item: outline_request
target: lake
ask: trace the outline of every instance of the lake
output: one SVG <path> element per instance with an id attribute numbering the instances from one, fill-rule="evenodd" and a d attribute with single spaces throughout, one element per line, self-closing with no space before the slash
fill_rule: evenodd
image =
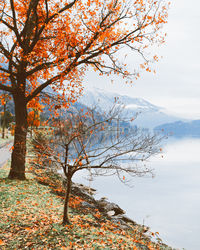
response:
<path id="1" fill-rule="evenodd" d="M 118 204 L 125 210 L 127 215 L 138 223 L 148 225 L 154 233 L 158 231 L 162 240 L 169 245 L 180 249 L 184 248 L 190 250 L 200 250 L 200 160 L 200 139 L 182 139 L 168 141 L 167 145 L 163 148 L 162 154 L 149 160 L 147 165 L 154 168 L 155 178 L 134 178 L 132 183 L 134 187 L 130 188 L 121 183 L 116 177 L 99 177 L 90 185 L 98 190 L 97 197 L 107 196 L 109 200 Z M 85 183 L 87 186 L 89 182 L 80 177 L 81 172 L 75 175 L 73 181 Z"/>

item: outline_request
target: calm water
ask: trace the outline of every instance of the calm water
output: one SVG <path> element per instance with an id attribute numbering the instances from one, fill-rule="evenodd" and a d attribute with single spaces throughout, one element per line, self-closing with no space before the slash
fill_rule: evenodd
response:
<path id="1" fill-rule="evenodd" d="M 140 224 L 149 225 L 152 231 L 158 231 L 164 242 L 174 247 L 180 248 L 184 248 L 188 250 L 200 250 L 200 139 L 184 139 L 170 142 L 164 147 L 163 154 L 153 159 L 152 158 L 148 165 L 155 169 L 155 178 L 135 178 L 132 183 L 135 187 L 131 188 L 124 185 L 114 177 L 99 177 L 90 185 L 98 190 L 98 197 L 106 196 L 109 200 L 118 203 L 127 213 L 127 215 Z M 81 182 L 88 184 L 87 180 L 83 180 L 78 174 L 74 177 L 74 181 Z"/>

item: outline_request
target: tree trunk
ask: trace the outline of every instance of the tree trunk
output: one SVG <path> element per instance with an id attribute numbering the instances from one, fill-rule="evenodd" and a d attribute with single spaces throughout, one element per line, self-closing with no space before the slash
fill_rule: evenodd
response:
<path id="1" fill-rule="evenodd" d="M 72 178 L 71 174 L 67 176 L 67 187 L 65 199 L 64 209 L 63 220 L 63 225 L 70 224 L 69 215 L 68 216 L 69 205 L 69 201 L 71 189 L 71 178 Z"/>
<path id="2" fill-rule="evenodd" d="M 14 95 L 13 96 L 15 107 L 15 123 L 14 144 L 14 148 L 12 152 L 11 163 L 11 167 L 10 172 L 8 178 L 10 179 L 14 179 L 25 180 L 25 167 L 26 151 L 26 147 L 27 125 L 27 108 L 24 94 L 20 92 Z"/>

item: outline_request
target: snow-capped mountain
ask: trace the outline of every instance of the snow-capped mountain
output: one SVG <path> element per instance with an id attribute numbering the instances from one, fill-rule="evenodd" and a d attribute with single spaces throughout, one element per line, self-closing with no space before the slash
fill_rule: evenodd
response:
<path id="1" fill-rule="evenodd" d="M 113 92 L 109 92 L 102 90 L 98 88 L 94 88 L 89 90 L 85 90 L 85 92 L 81 98 L 77 101 L 80 103 L 90 107 L 96 106 L 103 110 L 107 110 L 112 107 L 116 98 L 122 103 L 125 107 L 126 114 L 129 118 L 136 117 L 135 124 L 141 127 L 148 128 L 153 128 L 164 123 L 174 122 L 181 119 L 174 116 L 171 116 L 164 112 L 163 108 L 156 106 L 145 100 L 141 98 L 135 98 L 123 95 L 120 95 Z"/>

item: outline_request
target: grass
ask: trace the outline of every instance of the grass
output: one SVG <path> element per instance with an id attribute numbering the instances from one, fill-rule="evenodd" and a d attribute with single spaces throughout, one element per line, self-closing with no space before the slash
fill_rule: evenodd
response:
<path id="1" fill-rule="evenodd" d="M 50 183 L 49 179 L 43 176 L 39 178 L 40 184 L 37 177 L 30 173 L 27 176 L 28 180 L 24 181 L 10 180 L 6 178 L 8 174 L 8 165 L 5 165 L 0 171 L 0 249 L 49 249 L 130 249 L 172 249 L 160 243 L 153 243 L 148 237 L 144 235 L 143 230 L 141 226 L 132 226 L 132 230 L 126 231 L 119 229 L 118 225 L 112 223 L 101 215 L 97 210 L 85 208 L 81 206 L 81 198 L 72 196 L 70 203 L 70 211 L 71 225 L 62 226 L 62 217 L 64 200 L 62 196 L 64 192 L 57 179 Z"/>

